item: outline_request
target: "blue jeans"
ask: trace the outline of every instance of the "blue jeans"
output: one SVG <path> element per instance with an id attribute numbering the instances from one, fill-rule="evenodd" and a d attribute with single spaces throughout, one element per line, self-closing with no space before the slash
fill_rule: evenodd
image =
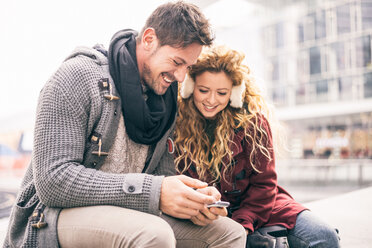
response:
<path id="1" fill-rule="evenodd" d="M 338 234 L 335 229 L 331 227 L 327 224 L 315 216 L 311 211 L 305 210 L 298 215 L 296 222 L 295 227 L 288 232 L 288 242 L 291 248 L 336 248 L 340 247 Z"/>

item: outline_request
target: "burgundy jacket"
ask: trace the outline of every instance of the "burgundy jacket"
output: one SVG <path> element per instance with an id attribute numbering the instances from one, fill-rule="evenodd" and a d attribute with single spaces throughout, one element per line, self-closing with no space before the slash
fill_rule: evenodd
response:
<path id="1" fill-rule="evenodd" d="M 236 131 L 232 144 L 230 147 L 233 153 L 232 168 L 232 173 L 226 173 L 226 180 L 222 179 L 219 183 L 215 185 L 220 192 L 222 196 L 221 200 L 230 202 L 229 210 L 231 218 L 241 224 L 247 229 L 253 231 L 263 226 L 281 225 L 289 229 L 293 228 L 296 222 L 297 215 L 306 208 L 294 200 L 287 191 L 277 185 L 277 177 L 275 169 L 275 158 L 272 150 L 270 150 L 272 161 L 268 160 L 262 153 L 258 152 L 254 158 L 253 162 L 260 173 L 255 172 L 250 164 L 250 158 L 251 146 L 245 138 L 244 129 Z M 261 124 L 268 134 L 267 147 L 272 147 L 272 137 L 270 128 L 268 122 L 263 118 Z M 196 172 L 195 166 L 192 164 L 185 174 L 195 178 L 199 178 Z"/>

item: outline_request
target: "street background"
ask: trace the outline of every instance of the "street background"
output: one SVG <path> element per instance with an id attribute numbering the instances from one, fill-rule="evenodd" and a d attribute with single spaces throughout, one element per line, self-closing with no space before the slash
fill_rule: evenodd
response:
<path id="1" fill-rule="evenodd" d="M 284 142 L 278 151 L 276 162 L 279 184 L 289 191 L 296 200 L 302 203 L 340 230 L 342 247 L 353 248 L 372 247 L 371 211 L 372 205 L 372 0 L 185 0 L 199 6 L 210 20 L 216 37 L 215 43 L 225 45 L 245 53 L 245 61 L 267 101 L 272 106 L 274 117 L 280 121 L 282 129 L 273 129 L 275 137 L 282 136 Z M 0 247 L 6 232 L 8 217 L 25 170 L 31 158 L 36 105 L 39 92 L 50 76 L 76 46 L 92 46 L 100 42 L 107 48 L 113 34 L 124 27 L 138 30 L 143 26 L 146 17 L 160 4 L 167 1 L 136 0 L 108 0 L 104 2 L 93 0 L 67 0 L 59 2 L 44 0 L 18 0 L 0 2 L 0 24 L 2 55 L 0 62 L 0 172 Z"/>

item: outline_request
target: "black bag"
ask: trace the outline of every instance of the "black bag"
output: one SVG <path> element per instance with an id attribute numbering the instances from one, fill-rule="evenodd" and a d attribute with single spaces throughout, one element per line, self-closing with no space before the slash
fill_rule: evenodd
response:
<path id="1" fill-rule="evenodd" d="M 248 235 L 247 238 L 246 248 L 289 248 L 288 240 L 287 239 L 287 235 L 288 233 L 286 228 L 278 225 L 276 226 L 263 227 L 258 229 L 254 232 L 253 233 Z"/>

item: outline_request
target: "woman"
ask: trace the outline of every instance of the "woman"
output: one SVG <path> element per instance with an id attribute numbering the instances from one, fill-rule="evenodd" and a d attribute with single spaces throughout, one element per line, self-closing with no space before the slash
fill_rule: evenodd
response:
<path id="1" fill-rule="evenodd" d="M 230 202 L 229 213 L 230 217 L 244 226 L 248 235 L 247 240 L 247 247 L 254 242 L 251 234 L 256 230 L 265 226 L 281 226 L 288 229 L 288 240 L 290 247 L 339 247 L 338 235 L 334 230 L 319 220 L 308 210 L 303 206 L 295 201 L 284 189 L 277 185 L 273 141 L 270 125 L 268 119 L 269 111 L 262 96 L 251 78 L 249 68 L 242 64 L 244 56 L 236 51 L 230 50 L 225 47 L 216 47 L 205 51 L 199 58 L 196 64 L 191 67 L 187 79 L 182 84 L 180 92 L 179 109 L 176 132 L 176 164 L 179 172 L 205 181 L 218 188 L 222 196 L 222 200 Z M 198 220 L 191 220 L 197 224 L 207 223 L 209 214 L 199 214 Z"/>

